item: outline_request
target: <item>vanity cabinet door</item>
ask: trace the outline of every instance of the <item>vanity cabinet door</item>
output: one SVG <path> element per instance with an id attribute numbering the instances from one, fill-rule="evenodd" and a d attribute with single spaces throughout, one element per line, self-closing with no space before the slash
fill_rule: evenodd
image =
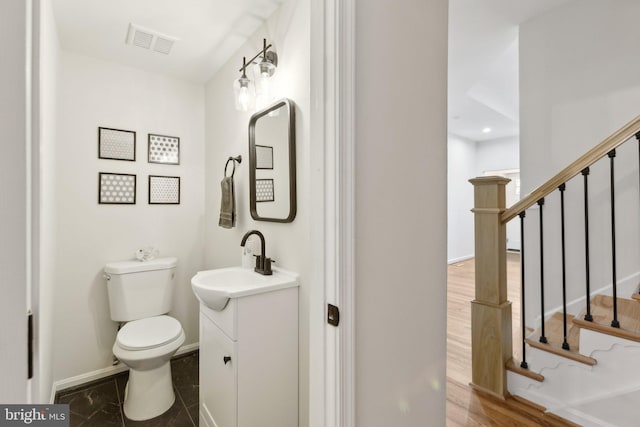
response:
<path id="1" fill-rule="evenodd" d="M 201 313 L 200 320 L 200 388 L 201 416 L 210 427 L 236 427 L 237 423 L 237 344 L 228 337 L 210 320 Z"/>

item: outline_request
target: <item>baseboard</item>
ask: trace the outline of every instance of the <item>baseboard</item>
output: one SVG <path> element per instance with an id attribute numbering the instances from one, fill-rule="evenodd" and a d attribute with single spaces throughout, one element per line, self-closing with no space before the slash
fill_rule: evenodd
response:
<path id="1" fill-rule="evenodd" d="M 174 356 L 179 356 L 188 353 L 192 352 L 199 349 L 199 342 L 194 343 L 182 346 L 178 349 Z"/>
<path id="2" fill-rule="evenodd" d="M 54 403 L 55 396 L 58 392 L 107 377 L 126 371 L 128 368 L 123 364 L 116 364 L 118 365 L 111 366 L 75 376 L 57 381 L 53 383 L 52 400 L 50 403 Z"/>
<path id="3" fill-rule="evenodd" d="M 54 382 L 51 387 L 51 393 L 49 402 L 50 404 L 54 404 L 55 402 L 56 389 L 56 385 Z"/>
<path id="4" fill-rule="evenodd" d="M 104 378 L 126 371 L 129 367 L 119 362 L 118 364 L 68 378 L 56 381 L 52 384 L 52 390 L 50 400 L 50 404 L 54 403 L 56 394 L 61 391 Z M 182 346 L 176 351 L 174 357 L 189 353 L 198 349 L 199 347 L 199 342 L 194 343 Z"/>
<path id="5" fill-rule="evenodd" d="M 449 265 L 468 260 L 474 258 L 475 255 L 474 254 L 470 254 L 470 255 L 463 256 L 448 260 L 447 262 Z"/>

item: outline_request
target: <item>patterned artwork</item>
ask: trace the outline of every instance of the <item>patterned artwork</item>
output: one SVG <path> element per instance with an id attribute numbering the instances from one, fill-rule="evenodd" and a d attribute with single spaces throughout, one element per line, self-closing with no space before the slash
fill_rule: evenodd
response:
<path id="1" fill-rule="evenodd" d="M 162 176 L 149 176 L 149 204 L 180 204 L 180 177 Z"/>
<path id="2" fill-rule="evenodd" d="M 109 128 L 99 127 L 99 153 L 98 157 L 104 159 L 135 161 L 136 141 L 136 133 L 132 131 L 113 129 Z"/>
<path id="3" fill-rule="evenodd" d="M 267 146 L 255 145 L 256 153 L 256 169 L 273 169 L 273 147 Z"/>
<path id="4" fill-rule="evenodd" d="M 98 200 L 99 204 L 136 204 L 136 175 L 126 174 L 99 172 L 99 196 Z"/>
<path id="5" fill-rule="evenodd" d="M 256 202 L 274 202 L 274 179 L 256 179 Z"/>
<path id="6" fill-rule="evenodd" d="M 160 135 L 149 134 L 148 139 L 148 162 L 150 163 L 179 164 L 179 149 L 180 141 L 178 137 L 175 137 Z"/>

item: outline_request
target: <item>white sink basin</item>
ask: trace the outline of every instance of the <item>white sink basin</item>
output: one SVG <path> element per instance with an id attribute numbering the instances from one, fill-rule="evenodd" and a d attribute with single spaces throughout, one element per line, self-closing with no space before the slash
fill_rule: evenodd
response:
<path id="1" fill-rule="evenodd" d="M 278 268 L 273 268 L 273 274 L 268 276 L 262 275 L 250 269 L 238 267 L 231 267 L 198 272 L 191 280 L 192 289 L 198 299 L 201 303 L 214 310 L 221 311 L 225 308 L 231 298 L 236 298 L 292 287 L 298 286 L 298 275 Z"/>

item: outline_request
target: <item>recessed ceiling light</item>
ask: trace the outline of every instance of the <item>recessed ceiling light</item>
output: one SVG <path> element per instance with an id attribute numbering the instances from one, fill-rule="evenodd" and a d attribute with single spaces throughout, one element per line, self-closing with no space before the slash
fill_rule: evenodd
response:
<path id="1" fill-rule="evenodd" d="M 486 127 L 482 129 L 482 132 L 485 133 L 489 133 L 493 130 L 489 127 Z"/>

